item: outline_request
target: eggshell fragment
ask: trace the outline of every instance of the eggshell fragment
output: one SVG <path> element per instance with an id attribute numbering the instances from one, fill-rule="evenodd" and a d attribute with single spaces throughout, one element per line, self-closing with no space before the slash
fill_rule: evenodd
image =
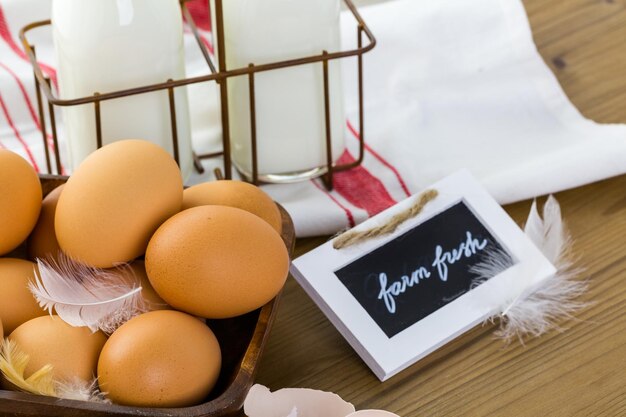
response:
<path id="1" fill-rule="evenodd" d="M 28 288 L 28 281 L 34 281 L 36 264 L 25 260 L 9 258 L 0 258 L 0 318 L 3 322 L 5 334 L 9 334 L 20 325 L 36 317 L 45 315 L 46 313 L 38 304 Z"/>
<path id="2" fill-rule="evenodd" d="M 29 258 L 33 260 L 39 259 L 55 259 L 61 250 L 58 243 L 54 227 L 56 207 L 62 191 L 65 185 L 63 184 L 51 191 L 43 200 L 40 214 L 36 225 L 28 239 L 28 250 Z"/>
<path id="3" fill-rule="evenodd" d="M 213 333 L 206 325 L 189 315 L 175 311 L 162 310 L 146 313 L 131 319 L 112 334 L 102 350 L 98 364 L 98 375 L 100 387 L 113 402 L 124 405 L 151 407 L 183 407 L 198 404 L 207 396 L 217 381 L 221 366 L 221 354 L 219 344 Z"/>
<path id="4" fill-rule="evenodd" d="M 274 201 L 260 188 L 246 182 L 229 180 L 221 180 L 199 184 L 189 188 L 184 191 L 182 210 L 203 205 L 220 205 L 238 208 L 249 212 L 258 216 L 267 222 L 280 234 L 282 230 L 282 220 L 280 212 Z"/>
<path id="5" fill-rule="evenodd" d="M 36 223 L 41 209 L 42 193 L 41 185 L 36 172 L 28 162 L 18 155 L 8 150 L 0 149 L 0 256 L 7 254 L 17 247 L 26 240 Z"/>
<path id="6" fill-rule="evenodd" d="M 345 417 L 401 417 L 396 414 L 387 411 L 379 410 L 361 410 L 354 413 L 348 415 Z"/>
<path id="7" fill-rule="evenodd" d="M 300 388 L 290 388 L 278 390 L 272 393 L 267 387 L 256 384 L 250 390 L 244 402 L 244 412 L 247 417 L 265 417 L 288 416 L 295 410 L 298 416 L 346 417 L 348 415 L 355 412 L 354 406 L 340 398 L 337 394 L 317 390 Z"/>
<path id="8" fill-rule="evenodd" d="M 53 365 L 54 379 L 62 381 L 69 381 L 78 378 L 86 382 L 91 381 L 95 375 L 99 354 L 106 341 L 105 335 L 101 332 L 92 333 L 87 327 L 73 327 L 66 323 L 57 316 L 43 316 L 31 320 L 21 325 L 10 334 L 9 339 L 17 344 L 20 350 L 29 355 L 30 359 L 25 372 L 26 378 L 47 364 Z"/>
<path id="9" fill-rule="evenodd" d="M 205 318 L 225 318 L 237 316 L 257 309 L 275 297 L 284 284 L 288 273 L 289 257 L 285 245 L 280 236 L 269 224 L 252 214 L 240 209 L 223 206 L 202 206 L 186 210 L 174 216 L 161 226 L 150 241 L 145 259 L 148 276 L 157 293 L 170 305 L 176 309 Z"/>
<path id="10" fill-rule="evenodd" d="M 107 145 L 90 155 L 68 180 L 58 203 L 55 218 L 55 230 L 60 247 L 71 257 L 94 267 L 107 268 L 130 261 L 144 253 L 149 240 L 156 229 L 168 218 L 180 210 L 182 202 L 183 183 L 179 169 L 173 158 L 162 148 L 150 142 L 141 140 L 124 140 Z"/>

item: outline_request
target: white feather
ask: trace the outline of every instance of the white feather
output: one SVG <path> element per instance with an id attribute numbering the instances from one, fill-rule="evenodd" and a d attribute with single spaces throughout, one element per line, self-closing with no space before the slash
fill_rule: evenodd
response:
<path id="1" fill-rule="evenodd" d="M 508 342 L 515 338 L 522 341 L 524 336 L 539 336 L 553 329 L 563 330 L 557 323 L 565 319 L 572 318 L 572 314 L 588 304 L 576 299 L 586 291 L 587 283 L 576 279 L 581 271 L 572 267 L 572 263 L 568 258 L 571 241 L 562 220 L 560 206 L 554 197 L 550 196 L 543 207 L 543 220 L 538 213 L 536 201 L 532 205 L 525 227 L 525 233 L 550 262 L 556 267 L 557 271 L 555 275 L 543 281 L 539 287 L 524 291 L 526 285 L 524 280 L 532 278 L 535 272 L 532 265 L 519 273 L 512 285 L 518 284 L 518 289 L 509 287 L 494 291 L 495 311 L 499 312 L 488 320 L 493 321 L 500 320 L 500 328 L 494 335 Z M 506 252 L 493 252 L 488 254 L 483 261 L 472 269 L 477 276 L 474 286 L 479 285 L 486 280 L 495 276 L 512 266 L 513 262 Z M 498 293 L 516 294 L 508 299 L 498 295 Z"/>
<path id="2" fill-rule="evenodd" d="M 571 242 L 563 224 L 560 207 L 557 201 L 553 196 L 549 196 L 543 208 L 543 221 L 540 217 L 537 211 L 536 201 L 534 201 L 525 227 L 525 233 L 541 251 L 548 260 L 554 264 L 557 263 L 564 254 L 567 247 Z"/>
<path id="3" fill-rule="evenodd" d="M 488 252 L 482 256 L 481 262 L 471 267 L 469 272 L 477 276 L 472 282 L 470 289 L 476 288 L 487 280 L 497 275 L 506 270 L 514 264 L 513 260 L 509 254 L 503 249 L 500 249 Z"/>
<path id="4" fill-rule="evenodd" d="M 58 397 L 63 399 L 93 402 L 104 403 L 108 404 L 112 402 L 105 397 L 106 393 L 101 392 L 98 387 L 97 380 L 94 379 L 90 382 L 86 382 L 79 378 L 76 378 L 67 382 L 56 382 L 56 392 Z"/>
<path id="5" fill-rule="evenodd" d="M 537 202 L 538 201 L 534 200 L 531 206 L 529 214 L 524 228 L 524 232 L 535 245 L 540 249 L 544 238 L 543 221 L 540 216 L 537 209 Z"/>
<path id="6" fill-rule="evenodd" d="M 141 295 L 142 287 L 138 284 L 139 280 L 132 282 L 121 273 L 113 271 L 94 268 L 75 261 L 64 255 L 60 255 L 57 261 L 48 261 L 37 259 L 38 271 L 35 275 L 35 282 L 29 282 L 29 288 L 42 308 L 47 309 L 50 313 L 54 308 L 59 317 L 69 324 L 76 327 L 88 327 L 94 332 L 99 329 L 107 333 L 111 333 L 122 324 L 134 316 L 145 311 L 144 301 Z"/>

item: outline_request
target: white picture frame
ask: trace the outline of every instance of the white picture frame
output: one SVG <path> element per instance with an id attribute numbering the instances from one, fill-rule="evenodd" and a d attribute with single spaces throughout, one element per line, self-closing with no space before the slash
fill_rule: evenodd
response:
<path id="1" fill-rule="evenodd" d="M 393 234 L 374 238 L 354 246 L 338 250 L 334 249 L 331 241 L 294 260 L 290 271 L 294 277 L 380 380 L 384 381 L 473 328 L 494 314 L 502 301 L 533 288 L 556 272 L 554 267 L 533 244 L 519 227 L 479 183 L 466 170 L 452 175 L 429 187 L 438 191 L 438 197 L 426 205 L 420 214 L 400 225 Z M 359 302 L 339 279 L 335 272 L 427 221 L 461 201 L 464 203 L 513 258 L 515 264 L 508 269 L 467 292 L 391 337 L 386 334 Z M 392 216 L 409 208 L 419 196 L 414 195 L 359 225 L 354 230 L 366 230 L 386 222 Z"/>

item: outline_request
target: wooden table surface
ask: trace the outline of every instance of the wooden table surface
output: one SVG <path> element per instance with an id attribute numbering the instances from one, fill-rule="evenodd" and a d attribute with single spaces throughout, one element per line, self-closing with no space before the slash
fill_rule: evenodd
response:
<path id="1" fill-rule="evenodd" d="M 574 249 L 580 266 L 585 266 L 590 288 L 584 298 L 594 303 L 578 314 L 578 319 L 562 323 L 567 329 L 564 333 L 552 332 L 540 338 L 506 346 L 493 338 L 488 327 L 456 350 L 425 366 L 411 367 L 383 384 L 378 381 L 338 332 L 292 278 L 287 283 L 277 319 L 260 368 L 258 382 L 274 389 L 286 387 L 307 387 L 335 392 L 361 409 L 370 408 L 386 409 L 403 416 L 626 416 L 626 175 L 558 194 L 565 218 L 575 241 Z M 535 39 L 542 56 L 556 74 L 569 97 L 584 115 L 600 122 L 626 122 L 626 0 L 525 0 Z M 527 201 L 505 207 L 518 224 L 523 222 L 531 204 Z M 298 241 L 297 253 L 302 254 L 322 243 L 326 239 L 309 239 Z"/>

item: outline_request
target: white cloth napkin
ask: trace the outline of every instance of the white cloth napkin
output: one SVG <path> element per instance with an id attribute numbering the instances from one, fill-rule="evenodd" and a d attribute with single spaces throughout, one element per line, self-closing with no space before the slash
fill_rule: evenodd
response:
<path id="1" fill-rule="evenodd" d="M 272 185 L 263 187 L 290 212 L 299 237 L 331 234 L 360 222 L 458 169 L 466 168 L 479 178 L 500 203 L 504 204 L 581 185 L 626 172 L 626 125 L 601 125 L 584 118 L 570 102 L 536 50 L 522 3 L 518 0 L 397 0 L 363 8 L 360 12 L 378 39 L 378 46 L 365 57 L 365 135 L 368 148 L 363 167 L 336 175 L 335 190 L 327 193 L 319 180 L 290 185 Z M 26 143 L 41 167 L 43 159 L 36 119 L 36 105 L 30 67 L 20 56 L 16 32 L 28 21 L 45 18 L 49 12 L 49 0 L 0 0 L 0 145 L 17 151 L 26 156 Z M 190 99 L 196 111 L 193 116 L 194 141 L 197 148 L 208 149 L 219 143 L 218 108 L 208 97 L 215 96 L 215 86 L 203 85 L 190 89 Z M 352 128 L 358 126 L 355 66 L 353 59 L 343 66 L 348 123 L 346 129 L 347 152 L 341 158 L 346 162 L 357 155 L 357 132 Z M 47 33 L 37 33 L 39 57 L 53 65 L 51 43 Z M 352 16 L 343 14 L 343 33 L 345 47 L 354 47 L 356 31 Z M 189 47 L 188 72 L 195 74 L 207 71 L 196 49 Z"/>
<path id="2" fill-rule="evenodd" d="M 357 223 L 393 201 L 397 201 L 462 168 L 467 168 L 484 184 L 500 203 L 505 204 L 574 187 L 626 172 L 626 125 L 602 125 L 584 118 L 571 103 L 536 49 L 523 5 L 519 0 L 399 0 L 363 8 L 361 14 L 379 41 L 377 47 L 365 57 L 365 138 L 370 147 L 362 169 L 340 175 L 338 190 L 324 197 L 314 184 L 295 187 L 267 187 L 277 200 L 283 202 L 295 219 L 299 235 L 331 233 L 349 224 L 349 212 Z M 353 125 L 357 123 L 356 89 L 346 89 L 349 118 Z M 344 15 L 344 43 L 355 38 L 352 19 Z M 357 85 L 354 68 L 344 68 L 345 87 Z M 354 156 L 357 143 L 348 132 L 346 139 Z"/>

